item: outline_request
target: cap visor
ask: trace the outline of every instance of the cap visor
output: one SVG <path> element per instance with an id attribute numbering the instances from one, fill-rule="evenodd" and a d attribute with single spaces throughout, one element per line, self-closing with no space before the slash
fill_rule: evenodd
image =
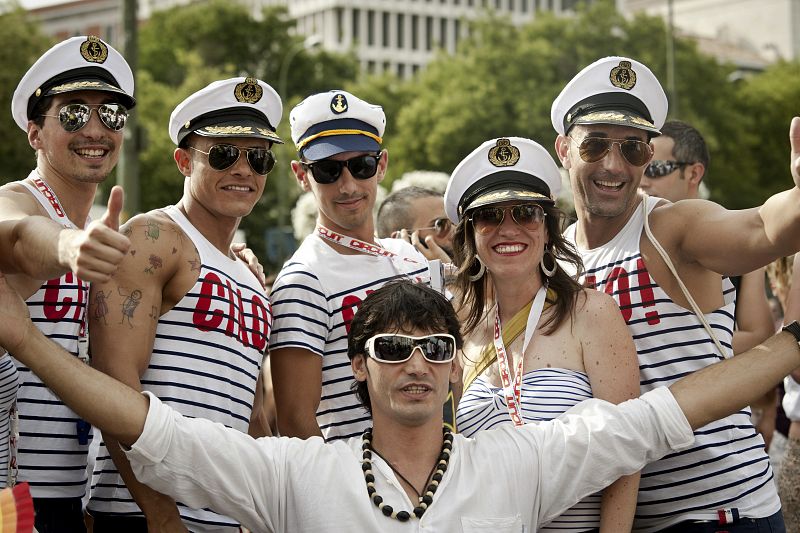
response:
<path id="1" fill-rule="evenodd" d="M 120 88 L 113 85 L 105 81 L 96 79 L 85 79 L 87 80 L 72 81 L 51 87 L 44 96 L 51 96 L 70 92 L 83 91 L 99 91 L 115 93 L 123 97 L 119 101 L 129 109 L 135 107 L 135 99 Z"/>
<path id="2" fill-rule="evenodd" d="M 484 206 L 499 203 L 511 201 L 520 201 L 544 203 L 552 205 L 555 202 L 550 198 L 538 192 L 523 190 L 496 190 L 481 195 L 475 198 L 469 205 L 465 207 L 465 211 Z"/>
<path id="3" fill-rule="evenodd" d="M 228 121 L 225 123 L 204 126 L 192 132 L 205 137 L 248 137 L 264 139 L 277 144 L 284 144 L 284 141 L 273 131 L 265 127 L 263 123 L 257 123 L 254 121 L 238 120 L 240 121 Z"/>
<path id="4" fill-rule="evenodd" d="M 620 125 L 644 130 L 660 135 L 660 131 L 649 121 L 637 115 L 616 111 L 594 111 L 581 116 L 574 120 L 574 124 L 607 124 Z"/>
<path id="5" fill-rule="evenodd" d="M 309 160 L 316 161 L 331 157 L 340 153 L 349 152 L 367 152 L 376 153 L 381 150 L 380 144 L 372 138 L 362 135 L 332 135 L 334 136 L 320 137 L 312 141 L 301 149 L 301 155 Z"/>

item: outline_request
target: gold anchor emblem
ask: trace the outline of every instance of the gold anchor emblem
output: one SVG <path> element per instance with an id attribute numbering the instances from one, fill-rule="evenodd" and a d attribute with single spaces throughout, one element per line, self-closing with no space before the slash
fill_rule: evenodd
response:
<path id="1" fill-rule="evenodd" d="M 510 144 L 510 140 L 506 138 L 497 139 L 496 145 L 489 150 L 488 155 L 488 159 L 493 166 L 500 167 L 513 166 L 519 161 L 520 155 L 519 149 L 513 145 Z"/>
<path id="2" fill-rule="evenodd" d="M 610 81 L 613 86 L 627 90 L 631 90 L 635 86 L 637 79 L 635 71 L 631 68 L 632 66 L 631 61 L 620 61 L 619 65 L 613 68 L 610 73 Z"/>
<path id="3" fill-rule="evenodd" d="M 97 36 L 88 36 L 87 40 L 82 43 L 80 47 L 80 52 L 82 56 L 87 62 L 98 63 L 102 63 L 108 58 L 108 48 Z"/>
<path id="4" fill-rule="evenodd" d="M 332 111 L 336 114 L 340 114 L 345 112 L 348 108 L 347 100 L 343 94 L 336 94 L 331 101 L 330 107 Z"/>

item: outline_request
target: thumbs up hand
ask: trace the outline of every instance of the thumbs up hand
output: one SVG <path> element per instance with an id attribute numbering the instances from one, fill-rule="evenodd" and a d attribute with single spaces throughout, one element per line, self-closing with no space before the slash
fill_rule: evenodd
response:
<path id="1" fill-rule="evenodd" d="M 59 239 L 59 255 L 61 264 L 68 268 L 84 281 L 95 282 L 107 282 L 115 272 L 130 248 L 130 240 L 124 235 L 119 233 L 119 220 L 124 200 L 122 187 L 116 186 L 111 189 L 106 211 L 101 218 L 89 224 L 85 230 L 68 229 L 61 232 Z"/>

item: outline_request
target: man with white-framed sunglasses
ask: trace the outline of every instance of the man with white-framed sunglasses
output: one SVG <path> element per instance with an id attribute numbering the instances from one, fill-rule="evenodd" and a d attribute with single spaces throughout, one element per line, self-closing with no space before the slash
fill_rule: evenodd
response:
<path id="1" fill-rule="evenodd" d="M 262 195 L 275 162 L 271 147 L 282 141 L 275 132 L 282 115 L 282 101 L 274 89 L 263 81 L 246 76 L 216 81 L 186 97 L 171 113 L 168 133 L 175 144 L 174 159 L 184 183 L 184 194 L 176 204 L 135 216 L 120 229 L 131 239 L 131 249 L 110 281 L 92 284 L 89 305 L 93 366 L 138 390 L 152 391 L 184 415 L 206 418 L 245 433 L 268 434 L 268 427 L 259 426 L 256 408 L 261 405 L 261 368 L 272 321 L 270 304 L 260 279 L 230 247 L 241 220 L 251 212 Z M 177 530 L 236 532 L 240 525 L 231 518 L 205 510 L 192 509 L 137 482 L 122 451 L 113 436 L 103 435 L 87 508 L 94 518 L 94 532 Z"/>
<path id="2" fill-rule="evenodd" d="M 428 260 L 410 244 L 399 239 L 376 238 L 373 214 L 378 185 L 384 179 L 390 155 L 382 146 L 386 119 L 382 108 L 345 91 L 335 90 L 309 96 L 292 109 L 290 116 L 292 138 L 298 151 L 298 159 L 291 162 L 292 171 L 302 189 L 313 194 L 318 212 L 316 227 L 278 274 L 271 293 L 275 321 L 270 340 L 270 357 L 278 425 L 281 434 L 303 438 L 322 436 L 327 440 L 344 439 L 361 433 L 370 423 L 370 416 L 349 392 L 350 371 L 346 356 L 346 339 L 350 323 L 362 300 L 373 291 L 393 279 L 406 278 L 425 283 L 430 281 Z"/>
<path id="3" fill-rule="evenodd" d="M 646 65 L 628 57 L 603 57 L 580 71 L 565 87 L 551 106 L 551 121 L 558 135 L 554 146 L 564 168 L 569 172 L 578 220 L 565 231 L 565 237 L 576 246 L 587 272 L 581 281 L 611 295 L 616 300 L 633 337 L 638 354 L 642 392 L 674 384 L 679 378 L 733 355 L 734 308 L 737 295 L 729 276 L 750 272 L 779 257 L 789 255 L 800 249 L 800 154 L 800 118 L 793 118 L 790 129 L 792 187 L 769 198 L 762 206 L 732 212 L 712 202 L 692 199 L 673 203 L 643 195 L 638 187 L 653 156 L 652 139 L 660 134 L 667 115 L 667 97 L 659 81 Z M 751 424 L 749 409 L 713 421 L 697 432 L 693 449 L 649 464 L 642 472 L 634 530 L 697 533 L 726 530 L 733 533 L 763 529 L 783 531 L 783 518 L 763 440 Z M 674 167 L 691 161 L 682 158 Z"/>
<path id="4" fill-rule="evenodd" d="M 111 192 L 106 213 L 100 220 L 89 221 L 89 213 L 99 184 L 104 182 L 117 163 L 128 113 L 135 106 L 133 74 L 125 60 L 114 48 L 94 36 L 77 36 L 53 46 L 34 63 L 19 82 L 12 99 L 11 114 L 36 153 L 36 167 L 25 179 L 0 186 L 0 268 L 11 275 L 11 284 L 24 296 L 39 328 L 67 351 L 86 360 L 86 311 L 89 282 L 105 281 L 114 274 L 129 248 L 129 239 L 117 231 L 122 203 L 122 190 L 116 186 Z M 40 531 L 85 531 L 81 501 L 86 491 L 87 454 L 92 435 L 91 427 L 57 399 L 24 365 L 19 365 L 19 390 L 16 396 L 17 370 L 7 354 L 0 359 L 0 396 L 4 399 L 0 408 L 0 484 L 29 481 L 36 513 L 36 528 Z M 9 434 L 15 397 L 19 419 L 18 435 Z M 8 468 L 9 460 L 20 468 Z"/>

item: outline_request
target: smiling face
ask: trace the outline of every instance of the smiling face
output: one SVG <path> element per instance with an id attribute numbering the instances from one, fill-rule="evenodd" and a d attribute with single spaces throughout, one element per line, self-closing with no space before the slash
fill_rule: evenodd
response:
<path id="1" fill-rule="evenodd" d="M 367 383 L 373 419 L 376 427 L 386 421 L 410 427 L 415 427 L 433 423 L 441 424 L 443 405 L 449 392 L 449 383 L 455 383 L 460 378 L 455 361 L 444 363 L 431 363 L 425 359 L 419 349 L 415 349 L 410 359 L 402 363 L 381 363 L 366 355 L 358 355 L 352 359 L 353 372 L 356 380 Z M 403 329 L 396 332 L 415 337 L 442 332 L 415 328 Z"/>
<path id="2" fill-rule="evenodd" d="M 175 150 L 175 159 L 181 173 L 190 177 L 185 200 L 201 206 L 215 218 L 229 218 L 238 219 L 249 214 L 264 191 L 267 176 L 256 173 L 251 167 L 245 152 L 240 152 L 238 160 L 231 166 L 222 170 L 216 170 L 210 166 L 207 153 L 215 144 L 225 144 L 243 148 L 270 148 L 271 144 L 268 140 L 253 138 L 216 138 L 193 135 L 188 139 L 188 148 L 179 148 Z"/>
<path id="3" fill-rule="evenodd" d="M 50 106 L 44 113 L 45 117 L 41 127 L 30 120 L 28 124 L 28 136 L 30 145 L 37 151 L 38 167 L 41 173 L 47 177 L 59 176 L 68 181 L 97 184 L 104 181 L 117 163 L 124 131 L 114 131 L 103 125 L 99 118 L 96 105 L 106 103 L 117 103 L 113 93 L 97 91 L 78 91 L 55 95 Z M 77 131 L 70 133 L 63 129 L 57 116 L 63 106 L 72 103 L 93 105 L 89 122 Z"/>
<path id="4" fill-rule="evenodd" d="M 292 161 L 292 169 L 298 181 L 305 191 L 310 191 L 314 195 L 318 209 L 320 223 L 329 229 L 366 240 L 371 240 L 374 232 L 373 210 L 377 193 L 377 185 L 384 177 L 388 163 L 388 153 L 384 151 L 378 165 L 377 173 L 372 177 L 364 180 L 354 178 L 346 166 L 342 170 L 341 175 L 334 183 L 326 184 L 317 183 L 313 178 L 311 169 L 297 161 Z M 333 160 L 344 161 L 360 155 L 366 155 L 371 152 L 343 152 L 328 158 Z"/>
<path id="5" fill-rule="evenodd" d="M 495 229 L 485 234 L 473 230 L 476 251 L 490 273 L 495 286 L 507 285 L 511 287 L 519 287 L 523 284 L 541 280 L 540 263 L 548 237 L 546 226 L 543 222 L 534 227 L 523 227 L 513 220 L 511 209 L 506 209 L 502 223 Z M 490 205 L 490 207 L 506 208 L 521 203 L 517 200 Z"/>
<path id="6" fill-rule="evenodd" d="M 614 144 L 609 152 L 601 159 L 592 163 L 583 162 L 579 153 L 579 146 L 585 137 L 603 137 L 615 139 L 627 139 L 648 142 L 646 131 L 629 127 L 600 124 L 598 125 L 576 125 L 569 133 L 568 137 L 559 136 L 556 143 L 557 152 L 564 168 L 568 170 L 574 195 L 576 209 L 595 216 L 613 218 L 627 215 L 634 206 L 638 187 L 646 165 L 635 166 L 628 162 L 621 153 L 619 144 Z"/>

